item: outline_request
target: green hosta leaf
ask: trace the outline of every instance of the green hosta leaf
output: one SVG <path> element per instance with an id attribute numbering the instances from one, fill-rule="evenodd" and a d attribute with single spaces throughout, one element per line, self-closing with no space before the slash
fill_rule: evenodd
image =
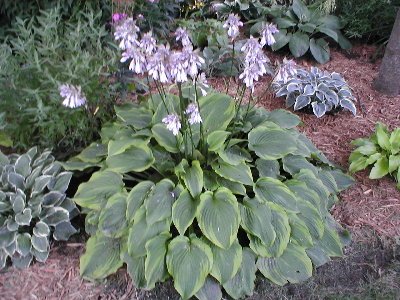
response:
<path id="1" fill-rule="evenodd" d="M 365 169 L 369 164 L 367 161 L 367 157 L 363 156 L 360 157 L 352 161 L 351 162 L 349 168 L 349 172 L 354 173 L 361 170 Z M 380 152 L 378 155 L 380 156 Z"/>
<path id="2" fill-rule="evenodd" d="M 271 222 L 272 220 L 272 213 L 270 208 L 266 203 L 261 203 L 255 199 L 251 199 L 245 198 L 242 204 L 239 205 L 241 214 L 241 226 L 249 233 L 257 237 L 267 246 L 271 246 L 275 239 L 276 235 L 274 228 Z"/>
<path id="3" fill-rule="evenodd" d="M 144 207 L 140 208 L 135 216 L 135 220 L 129 231 L 128 244 L 128 253 L 132 258 L 136 258 L 141 257 L 146 255 L 146 251 L 145 246 L 148 241 L 162 233 L 169 232 L 170 224 L 170 220 L 164 220 L 155 223 L 151 225 L 147 223 L 145 211 Z"/>
<path id="4" fill-rule="evenodd" d="M 290 215 L 289 216 L 289 222 L 291 229 L 291 241 L 302 247 L 306 248 L 304 249 L 310 248 L 313 246 L 313 242 L 312 237 L 308 228 L 308 227 L 304 221 L 297 216 L 299 215 L 292 214 Z"/>
<path id="5" fill-rule="evenodd" d="M 400 150 L 400 128 L 397 128 L 393 130 L 390 136 L 390 139 L 389 139 L 391 146 L 391 153 L 393 154 L 397 154 Z"/>
<path id="6" fill-rule="evenodd" d="M 236 194 L 245 196 L 246 194 L 246 189 L 244 185 L 240 183 L 231 181 L 227 179 L 220 177 L 218 177 L 217 180 L 217 185 L 214 190 L 221 186 L 225 187 L 230 190 L 233 194 Z"/>
<path id="7" fill-rule="evenodd" d="M 236 145 L 233 146 L 223 150 L 219 151 L 219 155 L 222 160 L 231 165 L 238 165 L 243 162 L 245 161 L 249 162 L 253 160 L 252 159 L 250 153 L 244 149 Z"/>
<path id="8" fill-rule="evenodd" d="M 168 275 L 165 260 L 167 249 L 167 242 L 171 237 L 171 233 L 162 233 L 147 242 L 145 247 L 147 255 L 145 261 L 145 276 L 147 283 L 147 288 L 154 288 L 156 282 L 160 282 L 164 280 Z"/>
<path id="9" fill-rule="evenodd" d="M 235 106 L 230 96 L 222 94 L 210 94 L 206 96 L 199 99 L 200 113 L 202 117 L 203 123 L 203 127 L 205 135 L 208 135 L 215 131 L 225 130 L 233 118 L 235 114 Z"/>
<path id="10" fill-rule="evenodd" d="M 301 23 L 306 22 L 310 20 L 311 14 L 309 10 L 305 4 L 300 0 L 293 0 L 293 4 L 292 4 L 291 8 L 296 15 L 300 21 Z"/>
<path id="11" fill-rule="evenodd" d="M 389 173 L 391 173 L 397 170 L 400 166 L 400 155 L 390 155 L 389 158 L 389 162 L 388 169 Z"/>
<path id="12" fill-rule="evenodd" d="M 330 57 L 330 53 L 329 44 L 322 38 L 320 38 L 316 40 L 314 38 L 310 38 L 310 49 L 313 56 L 319 63 L 323 64 L 329 61 Z"/>
<path id="13" fill-rule="evenodd" d="M 240 214 L 236 197 L 226 188 L 221 187 L 215 192 L 205 192 L 200 197 L 200 202 L 196 216 L 200 227 L 204 235 L 217 246 L 226 249 L 230 247 L 236 238 L 239 226 L 240 218 Z"/>
<path id="14" fill-rule="evenodd" d="M 213 254 L 213 265 L 210 274 L 215 278 L 222 284 L 226 283 L 235 276 L 239 269 L 242 262 L 242 248 L 239 243 L 237 238 L 228 249 L 223 249 L 211 243 L 210 244 L 211 249 Z"/>
<path id="15" fill-rule="evenodd" d="M 195 198 L 199 196 L 203 188 L 203 172 L 199 161 L 196 160 L 192 161 L 192 166 L 189 166 L 188 162 L 184 158 L 177 168 L 176 172 L 178 177 L 182 178 L 185 184 L 191 195 Z"/>
<path id="16" fill-rule="evenodd" d="M 99 229 L 105 236 L 115 238 L 121 237 L 125 232 L 127 225 L 126 215 L 127 207 L 127 197 L 126 193 L 117 193 L 109 198 L 105 207 L 101 211 L 99 218 Z"/>
<path id="17" fill-rule="evenodd" d="M 123 121 L 126 125 L 130 125 L 136 129 L 141 129 L 150 126 L 152 119 L 153 115 L 151 111 L 143 107 L 137 107 L 135 104 L 127 103 L 121 106 L 115 106 L 115 111 L 118 118 Z"/>
<path id="18" fill-rule="evenodd" d="M 6 147 L 11 147 L 13 146 L 13 142 L 8 134 L 6 133 L 2 130 L 0 132 L 0 145 Z"/>
<path id="19" fill-rule="evenodd" d="M 228 137 L 230 133 L 226 131 L 219 130 L 212 132 L 207 138 L 208 150 L 214 152 L 218 152 L 223 146 L 227 137 Z"/>
<path id="20" fill-rule="evenodd" d="M 271 224 L 273 225 L 276 236 L 272 246 L 268 247 L 258 238 L 250 235 L 250 246 L 254 252 L 261 256 L 266 257 L 279 257 L 283 252 L 286 248 L 289 242 L 291 230 L 288 217 L 285 211 L 277 205 L 272 204 L 274 203 L 269 203 L 270 209 L 271 207 L 272 219 Z"/>
<path id="21" fill-rule="evenodd" d="M 47 259 L 49 255 L 49 250 L 42 252 L 38 251 L 34 248 L 32 248 L 31 252 L 34 256 L 37 261 L 41 262 L 45 262 Z"/>
<path id="22" fill-rule="evenodd" d="M 371 171 L 369 177 L 371 179 L 377 179 L 381 178 L 389 173 L 389 162 L 387 158 L 388 157 L 380 157 L 382 158 L 378 159 Z"/>
<path id="23" fill-rule="evenodd" d="M 31 240 L 31 235 L 28 233 L 21 233 L 23 234 L 18 234 L 16 241 L 16 251 L 22 256 L 27 256 L 30 252 L 32 247 Z"/>
<path id="24" fill-rule="evenodd" d="M 278 27 L 280 30 L 278 31 L 281 31 L 281 29 L 285 29 L 287 28 L 296 26 L 296 23 L 291 20 L 287 18 L 275 18 L 273 21 Z"/>
<path id="25" fill-rule="evenodd" d="M 133 138 L 130 136 L 128 136 L 121 139 L 115 140 L 110 140 L 108 144 L 108 156 L 112 156 L 124 153 L 128 149 L 133 146 L 142 145 L 146 146 L 150 140 L 146 139 L 141 139 Z"/>
<path id="26" fill-rule="evenodd" d="M 280 166 L 278 161 L 276 160 L 271 160 L 257 159 L 256 162 L 256 166 L 260 177 L 269 177 L 277 179 L 279 177 L 280 173 Z"/>
<path id="27" fill-rule="evenodd" d="M 307 170 L 303 169 L 297 174 L 292 177 L 295 179 L 301 181 L 305 183 L 309 189 L 315 191 L 320 199 L 319 201 L 324 201 L 328 198 L 329 194 L 329 192 L 325 185 L 315 176 L 316 175 L 309 170 Z"/>
<path id="28" fill-rule="evenodd" d="M 347 49 L 351 49 L 352 45 L 348 39 L 339 31 L 337 31 L 338 38 L 338 42 L 341 48 L 347 50 Z"/>
<path id="29" fill-rule="evenodd" d="M 21 175 L 25 178 L 31 173 L 31 165 L 30 167 L 31 160 L 30 156 L 26 154 L 20 156 L 19 157 L 16 161 L 14 166 L 15 168 L 15 172 Z"/>
<path id="30" fill-rule="evenodd" d="M 391 148 L 389 136 L 386 128 L 382 123 L 378 123 L 376 126 L 376 136 L 379 146 L 384 149 L 390 151 Z"/>
<path id="31" fill-rule="evenodd" d="M 316 207 L 311 204 L 310 202 L 304 201 L 299 201 L 299 206 L 300 214 L 296 215 L 304 222 L 312 236 L 317 239 L 321 238 L 323 236 L 324 228 L 324 224 L 320 214 Z M 313 196 L 311 191 L 309 195 Z"/>
<path id="32" fill-rule="evenodd" d="M 76 156 L 76 158 L 83 162 L 88 163 L 96 163 L 100 162 L 103 158 L 107 156 L 107 147 L 106 145 L 95 142 L 93 143 L 92 143 L 87 147 L 83 150 L 82 150 L 80 154 Z"/>
<path id="33" fill-rule="evenodd" d="M 327 256 L 339 257 L 343 255 L 342 246 L 342 244 L 339 236 L 337 232 L 329 227 L 325 227 L 324 232 L 324 233 L 321 239 L 319 240 L 314 241 L 315 246 L 321 248 Z"/>
<path id="34" fill-rule="evenodd" d="M 261 158 L 268 160 L 272 160 L 281 158 L 291 153 L 297 149 L 296 141 L 287 131 L 280 129 L 273 129 L 261 126 L 252 130 L 249 134 L 249 149 L 253 151 Z"/>
<path id="35" fill-rule="evenodd" d="M 139 145 L 132 146 L 125 151 L 123 153 L 107 157 L 106 162 L 109 170 L 119 173 L 125 173 L 133 171 L 136 172 L 141 172 L 149 168 L 154 162 L 154 157 L 150 148 L 143 144 L 137 144 Z"/>
<path id="36" fill-rule="evenodd" d="M 318 177 L 322 182 L 331 194 L 335 194 L 339 192 L 335 179 L 328 171 L 324 170 L 320 170 L 318 174 Z"/>
<path id="37" fill-rule="evenodd" d="M 78 189 L 75 195 L 73 200 L 78 204 L 83 207 L 96 210 L 100 210 L 106 200 L 111 196 L 118 192 L 122 191 L 123 186 L 122 175 L 109 171 L 100 171 L 93 174 L 88 182 L 81 184 Z"/>
<path id="38" fill-rule="evenodd" d="M 315 30 L 316 29 L 316 25 L 313 23 L 299 23 L 298 26 L 301 31 L 309 33 L 313 33 Z"/>
<path id="39" fill-rule="evenodd" d="M 212 277 L 208 276 L 203 286 L 195 295 L 199 300 L 221 300 L 222 298 L 222 293 L 220 284 L 214 279 Z"/>
<path id="40" fill-rule="evenodd" d="M 146 210 L 146 218 L 147 222 L 150 226 L 156 222 L 166 219 L 171 217 L 172 213 L 172 206 L 175 200 L 175 197 L 173 191 L 175 187 L 174 183 L 168 179 L 163 179 L 155 185 L 150 194 L 148 198 L 145 199 L 144 203 Z"/>
<path id="41" fill-rule="evenodd" d="M 101 279 L 105 278 L 109 275 L 114 273 L 124 264 L 120 258 L 120 244 L 118 240 L 103 236 L 99 232 L 97 234 L 89 238 L 86 244 L 86 252 L 80 257 L 80 275 L 85 278 L 94 280 L 95 279 Z"/>
<path id="42" fill-rule="evenodd" d="M 242 262 L 238 271 L 234 277 L 223 285 L 224 289 L 229 295 L 235 299 L 242 298 L 246 296 L 252 296 L 254 288 L 254 283 L 256 276 L 257 267 L 255 261 L 257 256 L 248 248 L 243 248 L 242 255 Z"/>
<path id="43" fill-rule="evenodd" d="M 304 157 L 297 155 L 288 155 L 283 158 L 282 157 L 283 168 L 285 171 L 293 175 L 297 173 L 302 169 L 308 169 L 312 171 L 313 173 L 318 174 L 318 169 Z"/>
<path id="44" fill-rule="evenodd" d="M 133 187 L 129 193 L 127 197 L 127 203 L 126 218 L 129 223 L 130 223 L 134 220 L 134 216 L 138 210 L 142 205 L 144 201 L 149 195 L 151 191 L 154 187 L 155 185 L 153 182 L 149 181 L 142 181 Z"/>
<path id="45" fill-rule="evenodd" d="M 338 42 L 339 38 L 337 30 L 332 29 L 324 26 L 322 25 L 317 27 L 317 31 L 318 31 L 325 34 L 331 38 L 335 41 Z"/>
<path id="46" fill-rule="evenodd" d="M 172 132 L 168 130 L 164 124 L 157 124 L 152 127 L 152 132 L 154 137 L 159 145 L 166 149 L 168 152 L 175 153 L 179 153 L 179 146 L 182 142 L 182 136 L 180 133 L 176 136 L 174 136 Z"/>
<path id="47" fill-rule="evenodd" d="M 166 94 L 165 96 L 160 94 L 156 94 L 151 97 L 151 98 L 149 102 L 148 102 L 150 107 L 154 110 L 155 110 L 154 114 L 152 118 L 152 123 L 154 124 L 161 123 L 163 118 L 167 116 L 168 114 L 175 113 L 179 112 L 180 101 L 178 96 L 171 94 Z M 168 111 L 167 112 L 166 106 L 168 107 Z"/>
<path id="48" fill-rule="evenodd" d="M 50 182 L 50 184 L 48 186 L 50 191 L 57 191 L 61 193 L 65 193 L 67 190 L 70 183 L 72 177 L 72 173 L 70 172 L 62 172 L 58 174 L 54 181 L 55 182 Z"/>
<path id="49" fill-rule="evenodd" d="M 285 30 L 279 30 L 279 32 L 273 35 L 275 36 L 276 42 L 271 46 L 271 50 L 276 51 L 282 48 L 288 44 L 292 37 L 292 33 L 287 33 L 287 31 Z"/>
<path id="50" fill-rule="evenodd" d="M 172 210 L 172 220 L 179 233 L 183 235 L 188 227 L 192 224 L 196 214 L 198 203 L 198 201 L 194 199 L 186 189 L 180 194 L 180 195 L 173 205 Z"/>
<path id="51" fill-rule="evenodd" d="M 299 117 L 296 115 L 286 110 L 281 109 L 277 109 L 270 112 L 269 116 L 268 116 L 267 120 L 272 122 L 278 125 L 282 128 L 287 129 L 293 128 L 299 125 L 301 121 Z"/>
<path id="52" fill-rule="evenodd" d="M 101 164 L 90 163 L 78 161 L 72 159 L 66 162 L 60 162 L 60 163 L 64 169 L 69 171 L 71 170 L 75 170 L 82 171 L 91 167 L 99 167 L 100 165 Z"/>
<path id="53" fill-rule="evenodd" d="M 294 212 L 298 212 L 298 206 L 296 197 L 289 189 L 285 184 L 278 180 L 268 177 L 263 177 L 258 180 L 255 184 L 254 189 L 255 194 L 260 200 L 268 202 L 272 202 L 281 206 L 290 211 Z"/>
<path id="54" fill-rule="evenodd" d="M 126 252 L 123 256 L 124 261 L 127 265 L 127 271 L 134 283 L 136 288 L 147 288 L 147 284 L 145 276 L 145 256 L 139 257 L 132 257 L 127 253 Z"/>
<path id="55" fill-rule="evenodd" d="M 300 32 L 300 31 L 296 31 L 292 36 L 289 42 L 289 48 L 294 57 L 298 58 L 302 56 L 308 51 L 310 44 L 309 36 L 306 34 Z"/>
<path id="56" fill-rule="evenodd" d="M 169 245 L 166 260 L 167 267 L 174 280 L 174 286 L 183 299 L 187 299 L 194 295 L 203 285 L 209 272 L 210 272 L 213 264 L 213 256 L 210 247 L 202 241 L 194 236 L 189 238 L 184 236 L 178 236 L 171 241 Z"/>
<path id="57" fill-rule="evenodd" d="M 249 166 L 244 162 L 241 163 L 237 165 L 231 165 L 221 160 L 218 160 L 218 162 L 212 163 L 212 167 L 215 172 L 220 176 L 232 181 L 244 184 L 245 185 L 253 185 L 253 180 L 251 171 Z"/>
<path id="58" fill-rule="evenodd" d="M 273 282 L 279 285 L 283 285 L 288 282 L 293 283 L 298 283 L 304 281 L 312 276 L 312 263 L 304 248 L 291 243 L 288 246 L 281 256 L 277 258 L 259 258 L 257 262 L 257 267 L 264 276 Z"/>
<path id="59" fill-rule="evenodd" d="M 355 180 L 350 176 L 344 173 L 340 170 L 339 169 L 329 170 L 330 173 L 334 178 L 339 191 L 342 191 L 348 188 L 354 184 Z"/>

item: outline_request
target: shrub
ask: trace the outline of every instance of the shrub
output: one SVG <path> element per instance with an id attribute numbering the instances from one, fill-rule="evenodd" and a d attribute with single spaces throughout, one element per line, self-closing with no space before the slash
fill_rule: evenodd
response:
<path id="1" fill-rule="evenodd" d="M 360 138 L 352 141 L 352 145 L 357 147 L 351 154 L 349 158 L 350 163 L 349 171 L 353 173 L 364 169 L 373 164 L 369 177 L 370 179 L 378 179 L 388 175 L 393 176 L 398 183 L 400 179 L 400 128 L 397 128 L 391 132 L 389 132 L 386 126 L 378 122 L 374 133 L 368 138 Z M 400 184 L 396 185 L 400 190 Z"/>
<path id="2" fill-rule="evenodd" d="M 8 257 L 11 257 L 13 265 L 20 268 L 27 268 L 35 257 L 36 261 L 45 262 L 49 254 L 49 241 L 51 237 L 57 240 L 66 240 L 77 231 L 69 221 L 79 213 L 74 203 L 65 193 L 68 187 L 72 174 L 71 172 L 62 172 L 61 165 L 56 162 L 50 151 L 38 152 L 36 147 L 21 155 L 13 154 L 6 156 L 0 152 L 0 172 L 1 176 L 0 187 L 0 269 L 5 267 Z"/>
<path id="3" fill-rule="evenodd" d="M 279 31 L 276 35 L 276 42 L 271 47 L 274 52 L 288 45 L 290 51 L 295 58 L 300 57 L 306 54 L 309 50 L 316 61 L 323 64 L 329 61 L 330 55 L 329 45 L 327 38 L 331 39 L 340 45 L 341 49 L 349 49 L 351 46 L 350 42 L 342 35 L 341 30 L 343 26 L 337 17 L 330 15 L 322 15 L 319 11 L 310 9 L 300 0 L 294 0 L 292 5 L 288 8 L 282 7 L 270 10 L 269 15 L 273 16 L 273 21 L 278 27 Z M 252 34 L 258 33 L 260 27 L 265 20 L 263 17 L 261 20 L 252 26 L 251 31 Z"/>
<path id="4" fill-rule="evenodd" d="M 111 119 L 115 92 L 115 87 L 109 81 L 108 76 L 113 69 L 116 59 L 115 47 L 109 39 L 109 34 L 101 22 L 102 11 L 93 11 L 88 7 L 78 13 L 68 21 L 63 21 L 59 8 L 53 9 L 41 12 L 39 16 L 24 20 L 17 18 L 12 30 L 15 34 L 8 35 L 0 46 L 0 110 L 5 113 L 5 133 L 12 137 L 16 149 L 23 149 L 36 144 L 44 147 L 53 148 L 57 155 L 61 152 L 66 154 L 83 148 L 93 140 L 98 138 L 97 134 L 99 126 L 103 121 Z M 88 101 L 88 109 L 81 109 L 71 110 L 61 106 L 62 101 L 58 91 L 59 85 L 68 83 L 81 86 Z"/>
<path id="5" fill-rule="evenodd" d="M 355 98 L 352 94 L 350 88 L 341 75 L 335 72 L 331 73 L 319 69 L 312 66 L 310 72 L 302 69 L 297 69 L 295 76 L 286 81 L 282 80 L 275 81 L 273 85 L 278 97 L 286 96 L 286 107 L 294 106 L 294 110 L 311 109 L 318 118 L 331 111 L 335 111 L 341 108 L 347 109 L 356 115 Z"/>

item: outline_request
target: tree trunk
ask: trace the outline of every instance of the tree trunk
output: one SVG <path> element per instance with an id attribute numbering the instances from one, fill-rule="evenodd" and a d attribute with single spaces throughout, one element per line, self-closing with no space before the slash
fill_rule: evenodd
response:
<path id="1" fill-rule="evenodd" d="M 400 94 L 400 9 L 398 9 L 396 20 L 390 36 L 380 68 L 379 74 L 375 81 L 375 89 L 381 92 L 392 96 L 396 96 Z"/>

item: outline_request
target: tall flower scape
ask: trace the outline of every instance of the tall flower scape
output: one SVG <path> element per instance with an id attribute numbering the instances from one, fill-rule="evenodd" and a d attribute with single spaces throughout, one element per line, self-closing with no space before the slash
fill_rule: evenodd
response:
<path id="1" fill-rule="evenodd" d="M 352 184 L 353 179 L 333 166 L 308 138 L 294 128 L 301 122 L 298 117 L 284 110 L 269 111 L 249 104 L 241 104 L 245 90 L 252 94 L 259 79 L 266 74 L 273 74 L 270 62 L 261 48 L 274 42 L 275 27 L 270 24 L 265 26 L 258 37 L 252 37 L 243 42 L 237 40 L 242 23 L 236 15 L 230 15 L 226 22 L 225 27 L 233 43 L 241 44 L 242 70 L 239 76 L 242 82 L 242 98 L 234 99 L 228 95 L 211 91 L 201 70 L 204 61 L 192 44 L 190 37 L 184 28 L 176 29 L 174 45 L 158 44 L 151 32 L 141 33 L 133 19 L 125 17 L 116 22 L 115 37 L 123 51 L 121 61 L 129 64 L 129 69 L 153 83 L 159 93 L 150 95 L 146 100 L 115 107 L 117 121 L 102 128 L 100 141 L 91 145 L 64 166 L 70 169 L 98 168 L 88 181 L 80 185 L 73 200 L 86 212 L 85 228 L 90 237 L 80 263 L 81 276 L 90 279 L 103 279 L 125 265 L 137 288 L 153 289 L 156 283 L 172 278 L 175 288 L 184 300 L 194 296 L 202 300 L 222 299 L 223 290 L 235 300 L 253 294 L 256 271 L 275 284 L 297 283 L 312 276 L 313 265 L 317 267 L 329 261 L 330 257 L 343 255 L 342 248 L 348 240 L 348 234 L 330 215 L 329 210 L 337 200 L 337 194 Z M 285 61 L 281 66 L 275 80 L 286 81 L 295 74 L 292 61 Z M 173 87 L 177 93 L 173 94 L 169 92 Z"/>

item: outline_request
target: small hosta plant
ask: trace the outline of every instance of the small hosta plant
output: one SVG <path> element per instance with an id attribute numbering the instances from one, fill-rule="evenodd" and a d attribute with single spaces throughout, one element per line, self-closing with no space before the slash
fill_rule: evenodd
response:
<path id="1" fill-rule="evenodd" d="M 14 266 L 21 268 L 29 267 L 34 257 L 38 261 L 45 262 L 49 254 L 49 241 L 51 237 L 57 240 L 66 240 L 77 231 L 71 224 L 70 220 L 79 213 L 74 202 L 64 194 L 68 187 L 72 174 L 71 172 L 63 172 L 60 165 L 55 160 L 50 151 L 38 152 L 36 147 L 31 149 L 26 153 L 21 155 L 13 154 L 6 156 L 0 152 L 0 269 L 5 267 L 9 256 Z"/>
<path id="2" fill-rule="evenodd" d="M 150 76 L 155 80 L 159 93 L 137 104 L 131 103 L 116 107 L 117 121 L 102 128 L 100 141 L 91 145 L 65 165 L 71 169 L 99 168 L 88 181 L 80 185 L 73 199 L 86 212 L 85 227 L 90 236 L 80 263 L 81 276 L 90 279 L 102 279 L 115 272 L 124 264 L 137 287 L 151 289 L 159 282 L 172 278 L 176 289 L 184 300 L 196 295 L 198 299 L 221 299 L 223 290 L 236 299 L 252 294 L 256 272 L 260 272 L 273 283 L 281 285 L 303 281 L 312 275 L 313 266 L 321 266 L 333 256 L 340 256 L 349 234 L 330 216 L 329 209 L 337 200 L 337 193 L 351 185 L 352 179 L 330 164 L 324 155 L 302 134 L 294 128 L 299 124 L 299 117 L 283 110 L 271 112 L 253 106 L 251 102 L 242 105 L 243 97 L 236 100 L 225 94 L 202 90 L 200 71 L 202 61 L 195 52 L 185 31 L 180 28 L 177 37 L 184 49 L 171 51 L 168 45 L 154 45 L 147 53 L 147 59 L 138 60 L 149 49 L 142 40 L 128 45 L 132 40 L 121 35 L 121 43 L 125 45 L 125 56 L 129 56 L 131 68 Z M 238 76 L 244 83 L 239 93 L 252 92 L 256 81 L 267 72 L 267 60 L 258 39 L 250 38 L 241 49 L 245 53 L 243 73 Z M 176 83 L 179 96 L 167 93 L 161 83 Z M 233 37 L 238 33 L 236 18 L 227 34 Z"/>
<path id="3" fill-rule="evenodd" d="M 349 158 L 350 164 L 349 171 L 353 173 L 364 169 L 369 166 L 373 166 L 369 176 L 372 179 L 378 179 L 388 175 L 393 176 L 396 180 L 398 182 L 400 181 L 400 128 L 396 128 L 391 133 L 384 124 L 378 122 L 374 133 L 369 138 L 360 138 L 352 141 L 352 145 L 357 147 L 351 154 Z M 400 190 L 400 186 L 399 182 L 397 186 Z"/>
<path id="4" fill-rule="evenodd" d="M 342 108 L 350 111 L 356 116 L 356 108 L 354 103 L 356 100 L 352 93 L 350 88 L 342 76 L 337 72 L 330 73 L 326 71 L 322 71 L 316 67 L 311 67 L 310 71 L 302 69 L 292 69 L 288 76 L 281 76 L 288 67 L 287 64 L 282 66 L 280 71 L 274 81 L 273 86 L 276 92 L 276 97 L 286 97 L 286 107 L 293 107 L 294 110 L 311 109 L 318 118 L 331 111 L 335 111 Z"/>

